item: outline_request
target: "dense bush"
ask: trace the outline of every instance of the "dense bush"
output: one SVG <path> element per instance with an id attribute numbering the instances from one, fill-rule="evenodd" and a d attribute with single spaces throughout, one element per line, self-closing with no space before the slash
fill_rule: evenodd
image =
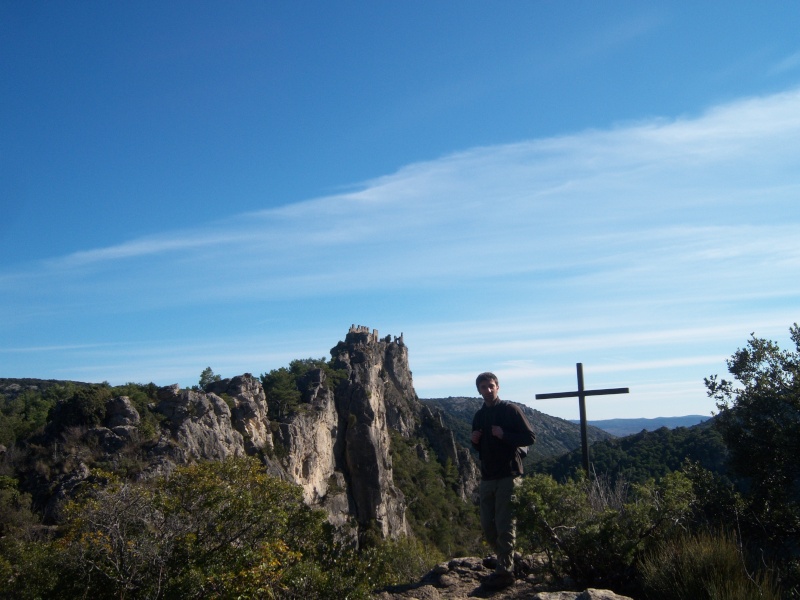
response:
<path id="1" fill-rule="evenodd" d="M 689 521 L 694 498 L 691 482 L 682 473 L 671 473 L 658 483 L 636 484 L 628 486 L 619 480 L 612 486 L 607 481 L 583 477 L 560 484 L 551 477 L 539 474 L 524 479 L 517 492 L 518 539 L 522 551 L 545 553 L 550 574 L 558 578 L 569 577 L 582 584 L 618 588 L 628 585 L 634 578 L 636 559 L 653 543 L 673 536 Z"/>
<path id="2" fill-rule="evenodd" d="M 0 539 L 3 552 L 0 561 L 0 595 L 5 598 L 307 598 L 366 598 L 373 588 L 420 576 L 436 558 L 414 539 L 383 543 L 362 552 L 338 538 L 321 511 L 311 509 L 302 502 L 301 488 L 268 475 L 256 459 L 232 459 L 180 467 L 169 477 L 149 482 L 124 482 L 107 473 L 94 472 L 79 498 L 68 504 L 58 538 L 49 540 Z"/>
<path id="3" fill-rule="evenodd" d="M 286 565 L 301 559 L 309 551 L 308 544 L 319 538 L 324 516 L 305 507 L 297 488 L 267 475 L 259 464 L 252 460 L 238 459 L 180 467 L 169 477 L 148 484 L 118 481 L 99 473 L 95 484 L 65 510 L 66 520 L 62 542 L 69 557 L 64 572 L 74 594 L 121 597 L 130 594 L 140 597 L 226 597 L 244 589 L 272 591 L 281 587 Z"/>
<path id="4" fill-rule="evenodd" d="M 30 599 L 52 597 L 52 592 L 57 585 L 60 566 L 61 549 L 48 539 L 47 530 L 41 527 L 39 517 L 31 510 L 31 496 L 19 491 L 16 480 L 7 476 L 0 476 L 0 597 L 10 599 Z"/>
<path id="5" fill-rule="evenodd" d="M 56 403 L 53 407 L 48 417 L 48 422 L 55 430 L 60 431 L 71 427 L 88 426 L 94 426 L 99 424 L 103 421 L 106 411 L 106 403 L 113 395 L 111 387 L 107 385 L 95 385 L 76 389 L 69 397 Z"/>
<path id="6" fill-rule="evenodd" d="M 724 529 L 736 521 L 719 522 L 719 518 L 734 515 L 741 499 L 726 486 L 719 488 L 714 475 L 696 465 L 687 465 L 687 472 L 673 472 L 657 482 L 628 485 L 619 479 L 612 485 L 609 480 L 581 477 L 561 483 L 541 474 L 526 478 L 518 491 L 518 541 L 522 551 L 545 553 L 549 574 L 557 579 L 571 578 L 582 586 L 607 587 L 652 600 L 744 600 L 752 598 L 778 599 L 777 573 L 748 560 L 749 553 Z M 712 512 L 708 505 L 721 499 L 721 513 Z M 708 496 L 698 498 L 697 491 Z"/>

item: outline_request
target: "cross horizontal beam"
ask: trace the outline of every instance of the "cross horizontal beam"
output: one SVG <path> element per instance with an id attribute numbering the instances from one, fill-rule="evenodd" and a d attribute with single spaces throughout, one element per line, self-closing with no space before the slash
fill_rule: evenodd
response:
<path id="1" fill-rule="evenodd" d="M 629 388 L 612 388 L 608 389 L 591 390 L 581 391 L 553 393 L 536 394 L 535 397 L 538 400 L 573 397 L 602 395 L 621 394 L 629 393 Z"/>

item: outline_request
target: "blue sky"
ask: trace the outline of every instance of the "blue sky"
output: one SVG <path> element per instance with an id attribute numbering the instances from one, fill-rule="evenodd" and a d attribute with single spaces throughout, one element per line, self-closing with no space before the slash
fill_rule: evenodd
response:
<path id="1" fill-rule="evenodd" d="M 630 394 L 589 399 L 589 418 L 648 417 L 712 413 L 702 377 L 726 371 L 725 361 L 752 333 L 786 344 L 800 305 L 800 3 L 588 2 L 15 2 L 2 0 L 0 18 L 0 376 L 193 385 L 206 365 L 222 376 L 267 372 L 297 358 L 326 356 L 353 323 L 378 329 L 382 336 L 403 333 L 420 397 L 475 395 L 474 376 L 487 368 L 501 376 L 501 396 L 564 418 L 578 418 L 576 400 L 533 401 L 534 394 L 576 389 L 575 363 L 583 362 L 587 388 L 630 387 Z"/>

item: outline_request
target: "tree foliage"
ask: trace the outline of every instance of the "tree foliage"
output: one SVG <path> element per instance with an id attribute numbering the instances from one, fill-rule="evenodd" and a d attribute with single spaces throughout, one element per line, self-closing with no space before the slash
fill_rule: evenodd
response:
<path id="1" fill-rule="evenodd" d="M 790 330 L 792 339 L 798 348 L 794 351 L 782 351 L 775 342 L 752 336 L 745 348 L 737 350 L 727 364 L 735 382 L 711 376 L 705 380 L 709 395 L 716 399 L 719 410 L 719 427 L 731 454 L 730 466 L 740 475 L 749 479 L 753 496 L 775 508 L 777 504 L 790 505 L 796 510 L 800 495 L 800 419 L 800 330 L 796 324 Z"/>
<path id="2" fill-rule="evenodd" d="M 327 361 L 323 358 L 315 359 L 297 359 L 290 362 L 289 367 L 281 367 L 259 376 L 267 398 L 269 418 L 277 420 L 283 420 L 300 410 L 302 404 L 308 400 L 308 393 L 315 381 L 310 375 L 313 371 L 321 371 L 324 384 L 328 389 L 333 390 L 346 378 L 346 371 L 334 367 L 331 361 Z"/>
<path id="3" fill-rule="evenodd" d="M 38 515 L 32 510 L 30 495 L 19 490 L 16 480 L 7 476 L 0 476 L 0 597 L 11 599 L 29 599 L 50 597 L 58 582 L 60 549 L 44 535 Z"/>
<path id="4" fill-rule="evenodd" d="M 178 467 L 170 476 L 150 481 L 127 482 L 107 473 L 95 471 L 79 497 L 67 505 L 59 538 L 51 540 L 0 539 L 3 557 L 0 561 L 0 595 L 5 598 L 57 597 L 62 598 L 333 598 L 367 598 L 373 588 L 399 582 L 401 577 L 416 578 L 431 566 L 429 551 L 415 539 L 384 542 L 363 552 L 339 538 L 327 523 L 323 512 L 306 506 L 299 487 L 267 474 L 262 464 L 250 457 Z"/>
<path id="5" fill-rule="evenodd" d="M 129 383 L 119 386 L 111 386 L 107 384 L 78 384 L 71 382 L 63 382 L 56 385 L 47 386 L 44 390 L 28 389 L 17 395 L 9 398 L 0 397 L 0 444 L 10 446 L 18 442 L 24 442 L 38 433 L 46 432 L 51 435 L 57 435 L 74 428 L 84 428 L 99 425 L 106 418 L 106 402 L 113 397 L 127 396 L 140 416 L 139 428 L 140 439 L 148 440 L 157 435 L 161 418 L 149 408 L 156 398 L 157 386 L 152 383 L 145 384 Z"/>
<path id="6" fill-rule="evenodd" d="M 234 590 L 251 589 L 251 597 L 275 595 L 284 583 L 286 569 L 309 552 L 308 541 L 319 539 L 324 516 L 306 506 L 297 487 L 267 475 L 259 463 L 249 458 L 182 466 L 171 475 L 150 485 L 111 480 L 88 490 L 84 497 L 67 508 L 66 543 L 73 558 L 73 579 L 82 592 L 92 595 L 113 593 L 117 598 L 134 592 L 138 597 L 232 597 Z"/>
<path id="7" fill-rule="evenodd" d="M 113 395 L 112 388 L 106 384 L 76 388 L 67 398 L 57 401 L 52 408 L 48 417 L 49 424 L 57 431 L 61 431 L 70 427 L 93 426 L 100 424 L 104 419 L 106 411 L 106 403 Z"/>
<path id="8" fill-rule="evenodd" d="M 719 408 L 718 425 L 730 453 L 730 469 L 745 480 L 744 496 L 747 506 L 741 524 L 750 540 L 784 565 L 786 576 L 797 590 L 800 585 L 800 449 L 800 329 L 796 323 L 790 329 L 790 337 L 796 348 L 782 351 L 776 342 L 752 336 L 746 346 L 737 350 L 726 363 L 733 380 L 719 379 L 716 375 L 706 378 L 708 394 L 715 399 Z"/>
<path id="9" fill-rule="evenodd" d="M 590 455 L 592 470 L 614 481 L 619 477 L 628 482 L 642 483 L 654 478 L 660 478 L 672 472 L 681 470 L 686 460 L 697 463 L 713 473 L 721 474 L 725 472 L 728 452 L 721 435 L 713 426 L 713 421 L 703 425 L 670 429 L 663 427 L 654 431 L 643 431 L 637 434 L 616 439 L 592 443 Z M 557 481 L 573 477 L 582 467 L 581 451 L 579 449 L 562 456 L 537 462 L 530 465 L 530 471 L 551 474 Z"/>
<path id="10" fill-rule="evenodd" d="M 0 395 L 0 444 L 9 446 L 29 436 L 46 425 L 48 414 L 57 401 L 52 392 L 46 395 L 34 390 L 26 390 L 14 398 L 7 400 Z"/>
<path id="11" fill-rule="evenodd" d="M 214 373 L 210 366 L 204 369 L 201 373 L 199 379 L 199 388 L 203 389 L 209 384 L 221 380 L 221 376 Z"/>

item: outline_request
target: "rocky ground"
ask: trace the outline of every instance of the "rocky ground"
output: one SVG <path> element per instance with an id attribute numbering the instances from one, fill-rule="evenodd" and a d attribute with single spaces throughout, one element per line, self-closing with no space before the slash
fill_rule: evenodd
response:
<path id="1" fill-rule="evenodd" d="M 514 585 L 500 590 L 489 589 L 483 582 L 494 570 L 492 559 L 483 559 L 472 557 L 454 559 L 436 566 L 418 582 L 401 586 L 395 586 L 382 591 L 375 596 L 375 600 L 434 600 L 480 598 L 490 598 L 498 600 L 632 600 L 631 597 L 619 595 L 609 590 L 591 589 L 580 591 L 571 591 L 555 590 L 553 585 L 544 583 L 542 577 L 524 573 L 533 571 L 537 569 L 526 569 L 524 565 L 517 564 L 517 579 Z"/>

